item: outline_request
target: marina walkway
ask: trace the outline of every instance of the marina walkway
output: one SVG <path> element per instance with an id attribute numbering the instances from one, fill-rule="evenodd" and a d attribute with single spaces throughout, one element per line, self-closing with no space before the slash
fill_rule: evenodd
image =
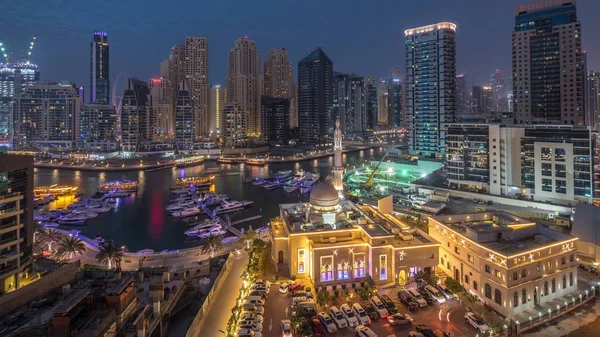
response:
<path id="1" fill-rule="evenodd" d="M 239 255 L 234 254 L 235 259 L 231 271 L 221 285 L 215 295 L 218 300 L 215 304 L 210 307 L 206 313 L 203 325 L 201 326 L 202 336 L 224 336 L 228 321 L 231 315 L 231 309 L 235 306 L 239 291 L 242 285 L 243 281 L 241 276 L 248 261 L 247 254 L 244 253 Z"/>

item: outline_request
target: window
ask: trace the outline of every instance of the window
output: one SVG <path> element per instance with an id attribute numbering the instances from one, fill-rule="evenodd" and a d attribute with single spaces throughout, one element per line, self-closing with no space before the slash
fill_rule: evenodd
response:
<path id="1" fill-rule="evenodd" d="M 382 280 L 387 280 L 387 255 L 383 254 L 379 256 L 379 279 Z"/>
<path id="2" fill-rule="evenodd" d="M 566 185 L 567 185 L 565 180 L 557 180 L 559 179 L 555 180 L 555 187 L 556 185 L 555 191 L 558 193 L 566 194 Z"/>
<path id="3" fill-rule="evenodd" d="M 552 293 L 555 293 L 556 291 L 556 284 L 555 279 L 552 279 L 551 284 L 551 289 Z"/>
<path id="4" fill-rule="evenodd" d="M 542 191 L 545 191 L 552 192 L 552 179 L 544 179 L 543 177 L 542 182 Z"/>
<path id="5" fill-rule="evenodd" d="M 464 275 L 464 282 L 467 284 L 471 283 L 470 282 L 469 276 L 468 275 Z"/>
<path id="6" fill-rule="evenodd" d="M 305 250 L 303 249 L 298 249 L 298 273 L 304 273 L 305 271 Z"/>
<path id="7" fill-rule="evenodd" d="M 440 259 L 441 264 L 443 267 L 444 263 L 444 258 L 443 257 L 441 258 Z"/>
<path id="8" fill-rule="evenodd" d="M 567 257 L 563 256 L 561 258 L 561 265 L 564 265 L 566 262 L 566 258 Z"/>
<path id="9" fill-rule="evenodd" d="M 473 289 L 476 291 L 478 291 L 478 283 L 475 281 L 473 281 Z"/>
<path id="10" fill-rule="evenodd" d="M 485 266 L 485 270 L 487 273 L 491 273 L 491 269 L 489 265 L 486 264 Z"/>
<path id="11" fill-rule="evenodd" d="M 491 287 L 490 285 L 486 283 L 484 289 L 485 287 L 485 297 L 489 298 L 490 300 L 492 297 L 492 292 Z"/>
<path id="12" fill-rule="evenodd" d="M 552 159 L 552 152 L 550 148 L 542 147 L 541 150 L 541 159 L 544 160 L 551 161 Z"/>
<path id="13" fill-rule="evenodd" d="M 513 278 L 511 279 L 516 280 L 518 280 L 518 276 L 519 276 L 518 272 L 513 272 Z"/>
<path id="14" fill-rule="evenodd" d="M 469 253 L 468 255 L 468 261 L 472 263 L 474 262 L 474 260 L 473 255 L 472 257 Z"/>
<path id="15" fill-rule="evenodd" d="M 502 278 L 502 275 L 500 271 L 499 270 L 495 270 L 495 276 L 499 278 Z"/>
<path id="16" fill-rule="evenodd" d="M 536 272 L 539 273 L 541 272 L 541 266 L 539 262 L 536 267 Z"/>
<path id="17" fill-rule="evenodd" d="M 446 264 L 448 270 L 449 268 L 450 270 L 450 264 L 449 260 Z"/>
<path id="18" fill-rule="evenodd" d="M 565 289 L 567 287 L 566 276 L 567 275 L 563 275 L 562 282 L 562 289 Z"/>
<path id="19" fill-rule="evenodd" d="M 552 163 L 542 163 L 541 166 L 542 171 L 541 172 L 542 176 L 552 176 Z"/>
<path id="20" fill-rule="evenodd" d="M 572 271 L 569 275 L 569 285 L 572 286 L 574 285 L 573 278 L 573 274 Z"/>
<path id="21" fill-rule="evenodd" d="M 435 254 L 434 253 L 430 253 L 429 256 L 430 259 L 434 259 L 435 258 Z"/>
<path id="22" fill-rule="evenodd" d="M 518 305 L 519 300 L 518 297 L 518 292 L 514 292 L 513 297 L 513 307 L 517 307 Z"/>
<path id="23" fill-rule="evenodd" d="M 559 161 L 564 162 L 565 160 L 566 154 L 566 150 L 563 148 L 555 148 L 555 161 Z"/>
<path id="24" fill-rule="evenodd" d="M 521 278 L 525 278 L 527 275 L 527 271 L 526 269 L 522 269 L 521 272 Z"/>
<path id="25" fill-rule="evenodd" d="M 447 245 L 448 249 L 450 247 L 450 243 L 448 240 Z"/>
<path id="26" fill-rule="evenodd" d="M 527 302 L 527 296 L 526 289 L 522 289 L 521 296 L 521 303 L 524 304 Z"/>
<path id="27" fill-rule="evenodd" d="M 574 260 L 574 254 L 571 254 L 569 260 L 571 262 L 575 261 Z"/>
<path id="28" fill-rule="evenodd" d="M 502 295 L 500 291 L 501 290 L 495 289 L 494 295 L 495 299 L 495 302 L 500 305 L 502 305 Z"/>
<path id="29" fill-rule="evenodd" d="M 455 252 L 456 254 L 460 254 L 460 250 L 458 246 L 455 246 Z"/>
<path id="30" fill-rule="evenodd" d="M 552 261 L 547 261 L 547 268 L 550 269 L 552 268 Z"/>
<path id="31" fill-rule="evenodd" d="M 322 256 L 320 259 L 321 268 L 320 266 L 321 275 L 321 280 L 322 282 L 331 281 L 334 279 L 333 276 L 333 257 L 331 256 Z"/>
<path id="32" fill-rule="evenodd" d="M 547 279 L 544 283 L 544 293 L 542 294 L 547 295 L 548 293 L 548 284 Z"/>
<path id="33" fill-rule="evenodd" d="M 353 274 L 354 278 L 360 278 L 365 276 L 365 268 L 364 255 L 362 254 L 354 254 L 353 270 Z"/>

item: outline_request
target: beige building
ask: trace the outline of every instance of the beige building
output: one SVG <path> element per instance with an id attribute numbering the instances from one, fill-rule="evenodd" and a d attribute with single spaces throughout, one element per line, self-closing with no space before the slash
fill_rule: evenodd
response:
<path id="1" fill-rule="evenodd" d="M 297 127 L 296 92 L 293 69 L 291 64 L 288 59 L 288 51 L 284 48 L 274 48 L 267 51 L 267 55 L 264 63 L 263 78 L 263 96 L 290 99 L 290 127 Z"/>
<path id="2" fill-rule="evenodd" d="M 162 136 L 173 134 L 173 106 L 169 101 L 169 94 L 170 84 L 168 78 L 160 76 L 162 77 L 156 77 L 150 78 L 148 82 L 151 96 L 151 105 L 152 113 L 150 117 L 151 128 L 153 139 L 158 139 Z"/>
<path id="3" fill-rule="evenodd" d="M 260 135 L 260 101 L 262 89 L 261 78 L 261 66 L 260 55 L 257 51 L 255 42 L 245 37 L 235 41 L 234 47 L 229 51 L 228 62 L 227 91 L 227 103 L 237 102 L 240 106 L 242 110 L 242 117 L 244 121 L 246 136 L 255 137 Z"/>
<path id="4" fill-rule="evenodd" d="M 577 289 L 577 271 L 576 246 L 577 238 L 551 230 L 535 223 L 504 212 L 486 212 L 470 214 L 435 216 L 429 218 L 429 231 L 432 238 L 440 242 L 439 261 L 438 267 L 451 277 L 458 281 L 469 291 L 491 306 L 495 311 L 508 318 L 543 303 L 565 295 Z"/>
<path id="5" fill-rule="evenodd" d="M 185 42 L 185 55 L 184 66 L 185 78 L 191 96 L 194 113 L 194 134 L 196 138 L 209 135 L 209 118 L 208 114 L 209 94 L 208 74 L 209 70 L 208 61 L 208 42 L 207 38 L 198 36 L 187 36 Z"/>
<path id="6" fill-rule="evenodd" d="M 404 225 L 391 215 L 381 213 L 371 206 L 360 206 L 346 200 L 340 200 L 336 189 L 330 183 L 318 183 L 310 194 L 310 203 L 280 204 L 281 221 L 271 222 L 273 238 L 271 254 L 281 274 L 295 275 L 299 278 L 310 278 L 315 285 L 322 285 L 360 281 L 369 274 L 377 284 L 402 284 L 419 271 L 432 271 L 438 260 L 439 244 L 424 232 Z"/>

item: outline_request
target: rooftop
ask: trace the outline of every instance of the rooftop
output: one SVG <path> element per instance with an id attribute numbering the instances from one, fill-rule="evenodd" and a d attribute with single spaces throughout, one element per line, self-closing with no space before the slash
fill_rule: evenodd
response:
<path id="1" fill-rule="evenodd" d="M 558 243 L 566 241 L 570 241 L 576 238 L 569 235 L 553 231 L 541 225 L 536 223 L 505 212 L 486 212 L 482 213 L 478 213 L 454 215 L 434 216 L 430 218 L 449 229 L 489 250 L 493 251 L 501 255 L 508 256 L 517 255 L 532 250 L 549 246 Z M 439 231 L 445 231 L 442 227 Z M 449 232 L 448 235 L 454 235 Z"/>

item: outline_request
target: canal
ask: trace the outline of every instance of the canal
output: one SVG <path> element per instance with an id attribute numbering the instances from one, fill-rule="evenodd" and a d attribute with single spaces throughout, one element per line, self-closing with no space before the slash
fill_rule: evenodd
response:
<path id="1" fill-rule="evenodd" d="M 178 177 L 192 176 L 215 175 L 214 184 L 215 191 L 229 195 L 232 200 L 249 200 L 254 201 L 252 208 L 230 215 L 232 222 L 261 214 L 263 218 L 237 225 L 236 228 L 261 227 L 271 218 L 279 215 L 278 205 L 282 203 L 292 203 L 308 200 L 309 195 L 297 192 L 287 193 L 281 188 L 270 191 L 243 181 L 248 178 L 267 177 L 272 173 L 283 170 L 319 172 L 322 180 L 332 171 L 333 156 L 314 160 L 283 164 L 270 164 L 264 167 L 241 165 L 225 165 L 210 161 L 198 166 L 181 169 L 168 169 L 151 172 L 138 171 L 124 172 L 96 172 L 42 169 L 35 169 L 34 180 L 36 186 L 57 184 L 76 185 L 84 192 L 83 198 L 88 198 L 96 192 L 101 182 L 127 179 L 138 181 L 139 186 L 137 192 L 126 198 L 119 199 L 117 205 L 111 212 L 99 214 L 97 218 L 88 220 L 84 226 L 61 226 L 62 229 L 78 229 L 84 235 L 92 238 L 99 235 L 108 240 L 112 240 L 118 245 L 126 245 L 130 251 L 138 251 L 144 249 L 152 249 L 156 251 L 185 248 L 200 245 L 201 241 L 190 241 L 184 234 L 188 224 L 199 219 L 180 219 L 172 217 L 164 210 L 171 198 L 170 188 Z M 366 161 L 380 158 L 383 150 L 377 148 L 343 154 L 346 166 L 360 165 Z M 55 208 L 63 208 L 72 200 L 61 200 L 50 205 Z"/>

